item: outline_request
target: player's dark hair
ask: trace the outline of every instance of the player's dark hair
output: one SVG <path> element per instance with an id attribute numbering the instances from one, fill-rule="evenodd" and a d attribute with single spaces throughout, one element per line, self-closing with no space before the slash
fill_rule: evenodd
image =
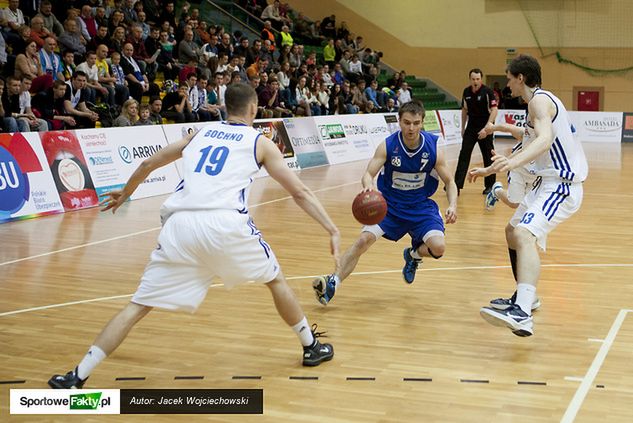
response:
<path id="1" fill-rule="evenodd" d="M 398 112 L 399 118 L 403 118 L 402 117 L 404 113 L 410 113 L 414 115 L 420 115 L 423 119 L 425 116 L 425 110 L 423 104 L 418 100 L 413 100 L 406 103 L 399 108 Z"/>
<path id="2" fill-rule="evenodd" d="M 243 115 L 247 113 L 249 105 L 253 103 L 257 104 L 257 93 L 249 84 L 241 83 L 228 85 L 225 95 L 225 103 L 228 115 Z"/>
<path id="3" fill-rule="evenodd" d="M 537 60 L 531 56 L 527 55 L 519 55 L 511 61 L 506 70 L 515 77 L 517 77 L 521 74 L 524 76 L 525 84 L 531 88 L 541 85 L 542 81 L 541 76 L 541 67 Z"/>

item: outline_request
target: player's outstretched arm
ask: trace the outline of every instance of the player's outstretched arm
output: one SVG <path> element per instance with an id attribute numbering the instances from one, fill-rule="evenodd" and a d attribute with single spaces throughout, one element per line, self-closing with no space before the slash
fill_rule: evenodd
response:
<path id="1" fill-rule="evenodd" d="M 456 184 L 455 185 L 453 174 L 450 170 L 444 156 L 444 153 L 441 148 L 437 148 L 437 155 L 435 169 L 446 186 L 446 192 L 449 205 L 445 213 L 446 224 L 455 223 L 457 219 L 457 202 L 458 192 Z"/>
<path id="2" fill-rule="evenodd" d="M 106 211 L 111 209 L 113 213 L 126 201 L 143 181 L 148 177 L 151 172 L 176 160 L 182 156 L 182 151 L 188 144 L 195 134 L 194 132 L 177 142 L 170 144 L 142 162 L 139 166 L 133 173 L 124 187 L 120 190 L 111 191 L 103 194 L 104 199 L 100 202 L 99 206 L 104 206 L 100 211 Z"/>
<path id="3" fill-rule="evenodd" d="M 508 124 L 504 123 L 499 124 L 495 124 L 488 122 L 483 130 L 484 130 L 487 136 L 495 133 L 493 132 L 502 132 L 511 134 L 516 140 L 522 140 L 524 133 L 524 129 L 515 125 Z"/>
<path id="4" fill-rule="evenodd" d="M 386 150 L 386 143 L 384 140 L 376 149 L 375 154 L 369 162 L 361 181 L 363 187 L 362 191 L 376 190 L 374 182 L 375 178 L 377 174 L 383 166 L 386 160 L 387 155 Z"/>
<path id="5" fill-rule="evenodd" d="M 324 208 L 316 197 L 312 192 L 298 177 L 295 173 L 288 168 L 279 150 L 271 140 L 263 136 L 259 136 L 257 142 L 257 159 L 259 163 L 263 165 L 271 177 L 281 184 L 283 188 L 291 194 L 294 200 L 305 212 L 322 226 L 330 235 L 330 241 L 331 253 L 334 257 L 338 269 L 339 252 L 340 248 L 340 234 L 338 229 Z"/>

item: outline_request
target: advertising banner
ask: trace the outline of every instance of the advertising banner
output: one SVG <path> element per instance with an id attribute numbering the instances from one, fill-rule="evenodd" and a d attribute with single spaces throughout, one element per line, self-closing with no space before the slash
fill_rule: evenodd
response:
<path id="1" fill-rule="evenodd" d="M 129 178 L 143 160 L 147 159 L 167 145 L 164 133 L 160 126 L 133 126 L 129 127 L 88 129 L 76 131 L 76 135 L 86 158 L 87 165 L 98 194 L 101 195 L 106 192 L 123 187 Z M 151 173 L 132 195 L 131 199 L 139 199 L 173 192 L 180 181 L 180 176 L 174 164 L 172 163 L 158 169 Z"/>
<path id="2" fill-rule="evenodd" d="M 633 113 L 625 112 L 623 115 L 623 122 L 622 127 L 623 125 L 622 136 L 622 142 L 633 142 Z"/>
<path id="3" fill-rule="evenodd" d="M 497 124 L 501 124 L 503 123 L 520 127 L 525 129 L 526 121 L 526 111 L 524 110 L 503 109 L 499 109 L 495 122 Z M 503 132 L 494 132 L 495 137 L 506 137 L 510 138 L 513 136 L 511 134 Z"/>
<path id="4" fill-rule="evenodd" d="M 266 120 L 258 120 L 254 122 L 253 127 L 259 131 L 259 132 L 273 141 L 277 146 L 283 155 L 286 163 L 290 169 L 298 170 L 299 166 L 297 162 L 297 158 L 282 119 L 270 119 Z"/>
<path id="5" fill-rule="evenodd" d="M 41 141 L 43 149 L 63 206 L 66 211 L 98 206 L 98 196 L 88 168 L 87 163 L 76 136 L 75 131 L 49 131 L 41 134 Z"/>
<path id="6" fill-rule="evenodd" d="M 391 114 L 377 114 L 357 115 L 362 120 L 367 127 L 369 139 L 374 149 L 390 135 L 394 132 L 398 131 L 400 128 L 398 124 L 398 118 L 397 114 L 389 113 Z"/>
<path id="7" fill-rule="evenodd" d="M 33 132 L 29 133 L 0 134 L 0 222 L 6 222 L 11 220 L 31 218 L 64 211 L 49 165 L 47 158 L 42 147 L 41 141 L 38 133 Z"/>
<path id="8" fill-rule="evenodd" d="M 313 119 L 309 118 L 292 118 L 283 120 L 291 144 L 297 157 L 298 166 L 303 169 L 312 167 L 321 166 L 329 164 L 324 148 L 317 134 L 317 128 Z"/>
<path id="9" fill-rule="evenodd" d="M 461 133 L 461 110 L 438 110 L 439 120 L 441 127 L 445 145 L 460 144 L 462 140 Z"/>
<path id="10" fill-rule="evenodd" d="M 576 129 L 578 138 L 583 141 L 596 142 L 614 142 L 621 143 L 622 137 L 623 112 L 568 112 L 572 123 Z"/>
<path id="11" fill-rule="evenodd" d="M 329 163 L 334 164 L 344 163 L 352 161 L 368 159 L 373 156 L 374 146 L 370 141 L 367 125 L 363 121 L 359 119 L 359 115 L 337 115 L 333 116 L 318 116 L 313 118 L 316 124 L 319 138 L 323 144 Z"/>
<path id="12" fill-rule="evenodd" d="M 424 131 L 429 132 L 436 134 L 441 132 L 440 122 L 438 117 L 436 111 L 427 111 L 425 115 L 423 129 Z"/>
<path id="13" fill-rule="evenodd" d="M 195 122 L 197 123 L 170 124 L 161 126 L 163 132 L 168 144 L 179 141 L 181 139 L 185 136 L 194 131 L 201 129 L 204 123 Z M 182 160 L 177 160 L 175 163 L 177 169 L 180 175 L 182 175 Z"/>

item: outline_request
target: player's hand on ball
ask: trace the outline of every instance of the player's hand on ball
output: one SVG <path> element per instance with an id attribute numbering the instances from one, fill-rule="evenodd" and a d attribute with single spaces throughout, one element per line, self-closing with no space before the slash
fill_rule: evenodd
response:
<path id="1" fill-rule="evenodd" d="M 101 197 L 106 197 L 100 201 L 99 205 L 104 207 L 100 210 L 103 212 L 112 209 L 113 215 L 119 207 L 127 200 L 128 196 L 121 190 L 115 190 L 102 194 Z"/>
<path id="2" fill-rule="evenodd" d="M 456 222 L 457 218 L 457 213 L 456 208 L 452 207 L 448 207 L 445 212 L 445 220 L 447 224 L 452 224 Z"/>

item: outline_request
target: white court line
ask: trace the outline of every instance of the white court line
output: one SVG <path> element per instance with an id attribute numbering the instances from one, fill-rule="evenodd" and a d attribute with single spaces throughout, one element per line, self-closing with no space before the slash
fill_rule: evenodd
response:
<path id="1" fill-rule="evenodd" d="M 572 423 L 575 419 L 578 412 L 589 390 L 593 385 L 593 383 L 611 347 L 626 316 L 631 310 L 623 309 L 619 312 L 609 332 L 593 361 L 576 392 L 560 422 L 563 423 Z"/>
<path id="2" fill-rule="evenodd" d="M 582 382 L 583 380 L 583 378 L 581 377 L 575 377 L 567 376 L 563 378 L 567 381 Z"/>
<path id="3" fill-rule="evenodd" d="M 5 312 L 0 313 L 0 317 L 40 310 L 67 306 L 94 302 L 105 301 L 112 299 L 130 297 L 134 294 L 125 294 L 123 295 L 97 298 L 42 306 Z M 428 269 L 419 269 L 418 272 L 449 271 L 478 270 L 501 269 L 511 267 L 509 266 L 467 266 L 463 267 L 434 268 Z M 398 273 L 402 271 L 400 268 L 393 270 L 374 271 L 360 272 L 354 272 L 349 276 L 382 274 L 393 273 Z M 585 264 L 584 267 L 633 267 L 633 264 Z M 286 277 L 286 280 L 311 279 L 322 275 L 304 275 L 298 276 Z M 577 266 L 576 264 L 552 264 L 547 267 L 572 267 Z M 223 286 L 223 284 L 212 284 L 211 288 Z"/>
<path id="4" fill-rule="evenodd" d="M 604 339 L 588 338 L 588 342 L 604 343 Z"/>
<path id="5" fill-rule="evenodd" d="M 101 244 L 113 241 L 132 237 L 154 231 L 158 230 L 162 227 L 159 226 L 140 231 L 119 236 L 98 241 L 91 242 L 45 253 L 8 261 L 0 263 L 0 267 L 29 260 L 48 256 L 77 249 Z M 256 204 L 248 206 L 250 208 L 255 208 L 259 206 L 292 199 L 292 195 Z M 324 188 L 312 191 L 313 193 L 322 192 L 360 183 L 361 182 L 353 182 Z"/>

